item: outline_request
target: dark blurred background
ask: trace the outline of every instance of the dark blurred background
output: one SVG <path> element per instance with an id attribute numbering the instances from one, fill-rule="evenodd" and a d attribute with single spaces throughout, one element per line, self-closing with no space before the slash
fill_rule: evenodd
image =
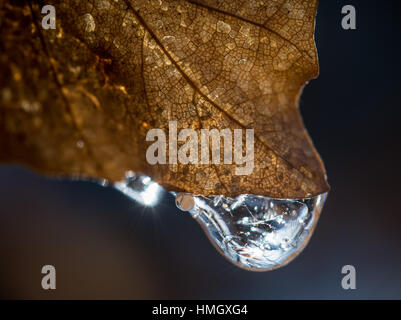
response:
<path id="1" fill-rule="evenodd" d="M 88 182 L 51 180 L 18 166 L 0 166 L 0 298 L 61 298 L 222 299 L 401 299 L 401 273 L 400 158 L 400 1 L 347 1 L 321 0 L 317 14 L 316 37 L 320 63 L 320 76 L 306 87 L 301 99 L 301 110 L 307 128 L 325 163 L 332 189 L 315 232 L 309 244 L 300 256 L 287 266 L 271 272 L 257 273 L 242 270 L 227 262 L 209 242 L 194 219 L 176 209 L 172 197 L 166 197 L 159 206 L 152 209 L 142 207 L 115 190 Z M 57 289 L 45 291 L 41 287 L 41 267 L 46 264 L 55 265 L 57 272 Z M 355 5 L 357 15 L 357 30 L 341 29 L 341 8 L 347 4 Z M 357 290 L 343 290 L 341 286 L 341 267 L 348 264 L 355 265 Z"/>

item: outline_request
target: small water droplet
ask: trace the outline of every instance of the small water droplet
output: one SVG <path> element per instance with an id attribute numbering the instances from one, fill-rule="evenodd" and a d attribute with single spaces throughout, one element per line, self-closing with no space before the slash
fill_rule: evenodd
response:
<path id="1" fill-rule="evenodd" d="M 114 183 L 114 187 L 129 197 L 140 203 L 145 206 L 155 206 L 160 200 L 163 188 L 153 181 L 148 176 L 130 171 L 125 172 L 125 180 Z"/>
<path id="2" fill-rule="evenodd" d="M 227 23 L 226 23 L 223 21 L 219 20 L 217 23 L 217 32 L 226 33 L 228 34 L 231 30 L 231 26 Z"/>
<path id="3" fill-rule="evenodd" d="M 79 140 L 76 142 L 76 146 L 80 149 L 81 149 L 85 146 L 85 142 L 83 140 Z"/>
<path id="4" fill-rule="evenodd" d="M 134 172 L 135 171 L 129 170 L 125 172 L 125 176 L 128 180 L 130 178 L 134 178 L 136 175 L 136 173 Z"/>
<path id="5" fill-rule="evenodd" d="M 188 211 L 193 209 L 195 204 L 194 201 L 192 194 L 184 193 L 179 193 L 176 197 L 176 203 L 177 207 L 183 211 Z"/>

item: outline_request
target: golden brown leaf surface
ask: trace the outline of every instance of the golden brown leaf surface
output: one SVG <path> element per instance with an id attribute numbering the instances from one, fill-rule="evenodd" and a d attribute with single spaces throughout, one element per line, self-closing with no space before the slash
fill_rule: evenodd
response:
<path id="1" fill-rule="evenodd" d="M 34 3 L 12 6 L 8 0 L 1 4 L 0 23 L 0 162 L 20 162 L 48 174 L 101 178 L 113 181 L 121 180 L 125 171 L 130 170 L 146 173 L 170 190 L 181 190 L 197 194 L 222 194 L 229 196 L 247 193 L 282 198 L 302 198 L 328 191 L 324 168 L 303 125 L 298 109 L 298 99 L 303 85 L 318 74 L 317 56 L 313 37 L 317 0 L 238 1 L 232 0 L 175 1 L 107 0 L 77 1 L 47 1 L 57 8 L 57 30 L 42 30 L 40 7 Z M 255 167 L 251 175 L 238 176 L 233 173 L 237 165 L 149 165 L 144 156 L 149 143 L 144 140 L 150 128 L 160 128 L 168 132 L 168 121 L 178 121 L 178 129 L 247 128 L 255 130 Z"/>

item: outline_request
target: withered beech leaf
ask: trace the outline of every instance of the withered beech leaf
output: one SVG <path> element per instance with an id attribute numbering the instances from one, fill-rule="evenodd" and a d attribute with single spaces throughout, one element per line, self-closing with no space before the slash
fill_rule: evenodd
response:
<path id="1" fill-rule="evenodd" d="M 206 195 L 217 194 L 232 196 L 247 193 L 280 198 L 303 198 L 328 191 L 324 167 L 303 125 L 298 108 L 299 95 L 305 83 L 318 74 L 317 55 L 313 37 L 317 0 L 238 1 L 232 0 L 173 1 L 169 0 L 96 0 L 86 1 L 46 1 L 56 7 L 56 29 L 43 29 L 41 7 L 35 2 L 12 3 L 2 0 L 0 16 L 0 161 L 25 164 L 45 174 L 101 178 L 113 181 L 121 180 L 127 170 L 145 173 L 168 189 Z M 235 175 L 236 164 L 148 164 L 145 154 L 150 144 L 144 137 L 151 128 L 160 128 L 167 133 L 169 121 L 177 121 L 178 130 L 185 129 L 255 129 L 254 170 L 250 175 Z"/>

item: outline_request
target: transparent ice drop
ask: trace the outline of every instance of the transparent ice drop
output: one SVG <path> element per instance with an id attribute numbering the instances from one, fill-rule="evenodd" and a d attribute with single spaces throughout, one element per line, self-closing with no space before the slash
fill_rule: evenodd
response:
<path id="1" fill-rule="evenodd" d="M 278 199 L 246 194 L 233 198 L 222 196 L 205 196 L 171 192 L 175 196 L 177 208 L 188 213 L 200 224 L 212 243 L 229 261 L 242 268 L 255 271 L 264 271 L 274 269 L 284 265 L 291 261 L 306 245 L 316 224 L 328 193 L 322 194 L 314 197 L 302 199 Z M 153 206 L 158 203 L 163 188 L 146 176 L 129 171 L 124 181 L 115 183 L 114 187 L 133 199 L 146 206 Z"/>
<path id="2" fill-rule="evenodd" d="M 298 255 L 307 243 L 316 224 L 325 201 L 327 193 L 311 198 L 294 200 L 290 199 L 276 199 L 267 197 L 244 194 L 234 198 L 230 198 L 222 196 L 196 196 L 185 193 L 179 193 L 176 197 L 177 207 L 184 211 L 188 211 L 200 224 L 211 241 L 220 252 L 233 263 L 242 268 L 255 271 L 265 271 L 277 268 L 286 264 Z"/>
<path id="3" fill-rule="evenodd" d="M 145 206 L 154 206 L 158 204 L 163 188 L 149 177 L 145 175 L 136 173 L 132 171 L 127 171 L 125 174 L 125 180 L 114 183 L 113 186 L 124 194 Z"/>

